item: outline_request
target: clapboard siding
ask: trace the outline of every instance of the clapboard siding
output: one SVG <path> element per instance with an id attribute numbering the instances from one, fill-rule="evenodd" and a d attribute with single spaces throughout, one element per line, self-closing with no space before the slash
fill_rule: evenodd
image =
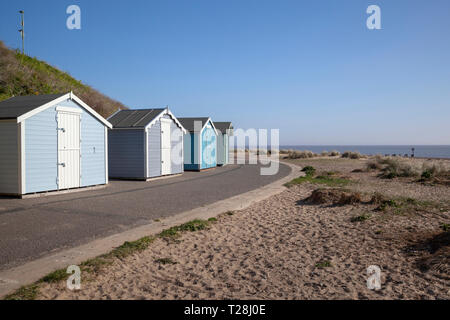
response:
<path id="1" fill-rule="evenodd" d="M 161 124 L 158 119 L 148 130 L 148 177 L 156 177 L 161 175 Z"/>
<path id="2" fill-rule="evenodd" d="M 143 130 L 113 129 L 109 131 L 108 141 L 109 145 L 109 176 L 115 178 L 141 178 L 145 177 L 145 134 Z"/>
<path id="3" fill-rule="evenodd" d="M 57 162 L 58 164 L 57 151 L 57 129 L 56 112 L 55 107 L 51 107 L 29 118 L 24 121 L 25 125 L 25 193 L 31 193 L 58 190 L 57 180 L 58 174 Z"/>
<path id="4" fill-rule="evenodd" d="M 16 194 L 20 193 L 18 183 L 18 172 L 19 168 L 18 149 L 18 124 L 14 121 L 0 121 L 0 193 L 11 194 Z"/>
<path id="5" fill-rule="evenodd" d="M 172 120 L 171 127 L 171 149 L 172 147 L 171 156 L 171 173 L 174 174 L 182 173 L 184 171 L 183 154 L 183 132 L 181 128 Z"/>
<path id="6" fill-rule="evenodd" d="M 69 99 L 45 110 L 25 120 L 25 175 L 26 185 L 25 192 L 30 193 L 57 190 L 58 167 L 57 124 L 56 118 L 57 114 L 56 107 L 61 106 L 75 108 L 82 111 L 80 116 L 81 122 L 81 158 L 80 162 L 81 170 L 81 175 L 80 186 L 84 187 L 106 183 L 105 140 L 104 125 L 87 111 L 75 102 Z"/>

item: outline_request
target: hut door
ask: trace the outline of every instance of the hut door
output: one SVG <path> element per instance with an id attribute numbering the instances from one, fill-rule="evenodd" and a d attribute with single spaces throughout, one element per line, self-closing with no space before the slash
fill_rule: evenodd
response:
<path id="1" fill-rule="evenodd" d="M 161 119 L 161 174 L 166 175 L 171 174 L 171 120 Z"/>
<path id="2" fill-rule="evenodd" d="M 57 114 L 58 146 L 58 189 L 64 189 L 80 187 L 80 111 L 75 108 L 66 108 L 60 107 Z"/>

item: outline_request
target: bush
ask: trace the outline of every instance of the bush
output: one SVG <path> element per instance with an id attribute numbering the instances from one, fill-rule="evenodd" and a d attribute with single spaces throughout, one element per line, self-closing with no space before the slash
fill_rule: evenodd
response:
<path id="1" fill-rule="evenodd" d="M 360 193 L 352 192 L 350 193 L 343 193 L 339 201 L 338 202 L 339 205 L 353 205 L 359 203 L 361 203 L 362 200 L 361 195 Z"/>
<path id="2" fill-rule="evenodd" d="M 302 170 L 303 173 L 304 171 L 307 176 L 311 176 L 315 174 L 316 170 L 314 167 L 310 166 L 305 166 Z"/>
<path id="3" fill-rule="evenodd" d="M 317 156 L 316 154 L 310 151 L 294 151 L 290 150 L 286 158 L 289 159 L 305 159 L 312 158 Z"/>
<path id="4" fill-rule="evenodd" d="M 344 158 L 355 159 L 359 159 L 363 156 L 358 152 L 355 152 L 347 151 L 343 153 L 341 157 Z"/>
<path id="5" fill-rule="evenodd" d="M 424 179 L 430 179 L 440 175 L 444 172 L 445 172 L 445 170 L 442 166 L 438 166 L 435 164 L 431 165 L 433 166 L 428 166 L 424 164 L 422 171 L 421 177 Z"/>
<path id="6" fill-rule="evenodd" d="M 341 153 L 335 150 L 334 150 L 330 152 L 329 155 L 330 156 L 334 157 L 335 156 L 339 156 L 340 154 Z"/>
<path id="7" fill-rule="evenodd" d="M 414 177 L 418 175 L 418 174 L 414 168 L 410 165 L 406 163 L 401 163 L 399 160 L 395 159 L 390 158 L 386 159 L 382 159 L 380 162 L 384 164 L 386 164 L 385 165 L 382 170 L 380 177 L 388 179 L 392 179 L 398 177 Z"/>
<path id="8" fill-rule="evenodd" d="M 382 165 L 376 161 L 370 161 L 368 162 L 367 162 L 366 166 L 366 170 L 369 171 L 380 170 L 382 169 Z"/>

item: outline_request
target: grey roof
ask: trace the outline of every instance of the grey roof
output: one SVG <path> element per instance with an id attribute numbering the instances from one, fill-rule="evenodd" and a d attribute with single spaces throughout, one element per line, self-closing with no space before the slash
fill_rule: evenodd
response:
<path id="1" fill-rule="evenodd" d="M 222 133 L 226 133 L 226 131 L 230 129 L 231 131 L 233 128 L 232 123 L 230 122 L 215 122 L 214 120 L 214 124 L 217 130 L 218 130 Z"/>
<path id="2" fill-rule="evenodd" d="M 10 98 L 6 100 L 0 102 L 0 119 L 16 119 L 21 116 L 37 108 L 58 98 L 66 94 L 65 92 L 61 94 L 37 95 L 23 96 L 19 96 Z"/>
<path id="3" fill-rule="evenodd" d="M 186 130 L 190 132 L 194 132 L 194 125 L 195 121 L 200 121 L 201 123 L 201 129 L 209 119 L 208 117 L 199 117 L 197 118 L 177 118 L 178 120 Z"/>
<path id="4" fill-rule="evenodd" d="M 116 113 L 107 120 L 113 125 L 113 128 L 144 128 L 154 119 L 166 109 L 160 108 L 158 109 L 150 109 L 128 110 L 122 110 Z"/>

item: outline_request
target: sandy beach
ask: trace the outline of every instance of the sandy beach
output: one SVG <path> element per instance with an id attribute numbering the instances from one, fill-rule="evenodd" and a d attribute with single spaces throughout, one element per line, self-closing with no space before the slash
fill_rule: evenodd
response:
<path id="1" fill-rule="evenodd" d="M 281 193 L 244 210 L 222 215 L 205 230 L 182 233 L 181 237 L 175 239 L 157 238 L 146 250 L 118 260 L 93 274 L 83 274 L 81 291 L 69 291 L 64 281 L 42 284 L 38 299 L 446 299 L 450 298 L 450 252 L 448 232 L 443 232 L 442 226 L 449 223 L 449 210 L 450 188 L 446 186 L 432 186 L 398 180 L 381 180 L 373 173 L 351 173 L 364 165 L 366 160 L 340 160 L 315 159 L 293 161 L 300 165 L 314 165 L 317 170 L 333 170 L 353 181 L 346 188 L 349 192 L 353 189 L 363 190 L 361 201 L 343 205 L 332 202 L 314 203 L 310 197 L 312 192 L 322 186 L 309 183 L 295 185 Z M 377 211 L 377 204 L 372 203 L 370 192 L 382 190 L 393 196 L 404 196 L 437 200 L 438 204 L 410 207 L 400 211 Z M 367 289 L 367 268 L 373 264 L 381 268 L 381 289 L 376 291 Z M 354 218 L 366 214 L 371 217 L 363 222 Z"/>

